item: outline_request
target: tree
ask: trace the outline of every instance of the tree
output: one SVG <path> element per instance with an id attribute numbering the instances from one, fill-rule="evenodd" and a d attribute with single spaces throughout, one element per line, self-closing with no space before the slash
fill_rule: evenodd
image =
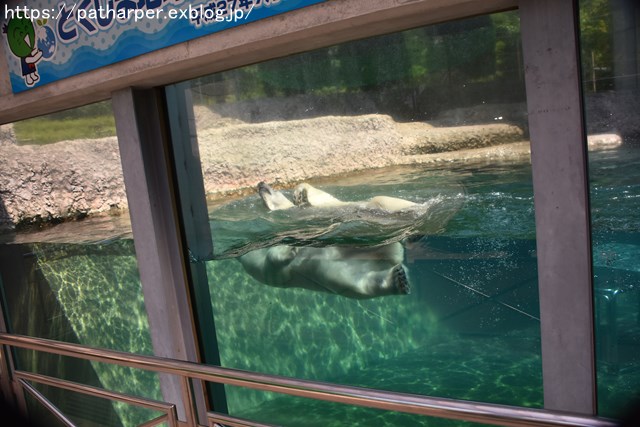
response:
<path id="1" fill-rule="evenodd" d="M 593 91 L 611 88 L 613 75 L 612 38 L 611 28 L 612 18 L 610 0 L 581 0 L 579 4 L 580 28 L 580 41 L 583 78 L 586 88 Z"/>

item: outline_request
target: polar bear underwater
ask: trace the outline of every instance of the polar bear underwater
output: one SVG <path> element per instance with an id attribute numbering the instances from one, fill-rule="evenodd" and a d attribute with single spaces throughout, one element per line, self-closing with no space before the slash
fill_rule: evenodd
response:
<path id="1" fill-rule="evenodd" d="M 247 253 L 238 258 L 246 271 L 259 282 L 272 286 L 286 288 L 295 287 L 330 293 L 357 299 L 366 299 L 388 295 L 405 295 L 410 293 L 410 287 L 404 262 L 404 247 L 398 242 L 380 246 L 363 248 L 341 246 L 319 247 L 300 247 L 280 245 L 255 250 Z M 271 211 L 286 209 L 300 209 L 306 206 L 329 208 L 337 206 L 352 205 L 361 208 L 380 209 L 390 213 L 409 208 L 416 204 L 405 200 L 383 196 L 379 196 L 363 202 L 343 202 L 328 194 L 307 184 L 299 184 L 294 193 L 295 204 L 280 192 L 261 182 L 258 186 L 258 192 L 266 207 Z"/>

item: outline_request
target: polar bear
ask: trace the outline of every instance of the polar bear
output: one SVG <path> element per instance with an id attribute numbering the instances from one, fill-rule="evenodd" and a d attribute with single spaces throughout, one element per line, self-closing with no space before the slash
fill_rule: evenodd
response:
<path id="1" fill-rule="evenodd" d="M 267 285 L 286 288 L 295 287 L 336 294 L 351 298 L 366 299 L 380 296 L 410 294 L 410 287 L 404 262 L 404 248 L 399 242 L 381 246 L 364 248 L 336 246 L 318 248 L 314 247 L 299 247 L 280 245 L 252 251 L 238 258 L 244 268 L 253 278 Z M 258 186 L 258 192 L 269 211 L 294 208 L 294 204 L 280 192 L 261 182 Z"/>
<path id="2" fill-rule="evenodd" d="M 400 242 L 383 246 L 368 248 L 328 247 L 318 248 L 281 245 L 255 250 L 241 256 L 239 260 L 247 272 L 258 281 L 267 285 L 285 288 L 294 287 L 330 293 L 357 299 L 365 299 L 387 295 L 410 294 L 410 288 L 405 269 L 402 263 L 404 256 L 404 250 Z"/>
<path id="3" fill-rule="evenodd" d="M 280 192 L 275 190 L 264 182 L 260 182 L 258 185 L 258 193 L 260 196 L 267 209 L 271 211 L 287 209 L 294 207 L 295 205 Z"/>
<path id="4" fill-rule="evenodd" d="M 363 209 L 375 209 L 390 212 L 395 212 L 410 209 L 419 205 L 415 203 L 403 199 L 386 196 L 377 196 L 365 201 L 349 202 L 342 201 L 327 193 L 314 187 L 307 183 L 302 183 L 297 186 L 294 191 L 294 204 L 298 206 L 327 207 L 352 206 Z"/>

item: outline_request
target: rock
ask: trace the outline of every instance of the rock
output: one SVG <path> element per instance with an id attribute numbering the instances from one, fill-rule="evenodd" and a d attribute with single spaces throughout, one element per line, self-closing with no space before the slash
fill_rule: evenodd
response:
<path id="1" fill-rule="evenodd" d="M 42 146 L 24 146 L 10 145 L 0 146 L 0 217 L 0 227 L 9 227 L 19 224 L 46 222 L 77 218 L 92 214 L 106 213 L 127 208 L 127 203 L 116 137 L 110 137 L 94 140 L 66 141 Z"/>
<path id="2" fill-rule="evenodd" d="M 489 146 L 522 141 L 524 137 L 523 132 L 518 126 L 506 124 L 493 124 L 450 127 L 439 127 L 425 126 L 421 128 L 416 124 L 398 124 L 398 127 L 407 139 L 405 143 L 405 153 L 409 155 L 447 152 L 464 149 L 480 148 Z"/>
<path id="3" fill-rule="evenodd" d="M 231 126 L 203 131 L 198 136 L 206 193 L 212 193 L 254 186 L 260 181 L 291 183 L 313 177 L 328 176 L 363 169 L 388 166 L 399 162 L 401 156 L 402 136 L 396 129 L 396 124 L 390 117 L 381 115 L 367 115 L 352 117 L 326 117 L 310 119 Z"/>
<path id="4" fill-rule="evenodd" d="M 530 145 L 528 141 L 509 143 L 501 145 L 470 149 L 465 149 L 457 151 L 416 155 L 410 156 L 410 160 L 411 164 L 431 164 L 454 163 L 467 163 L 495 161 L 527 161 L 530 157 Z"/>
<path id="5" fill-rule="evenodd" d="M 194 118 L 198 132 L 206 129 L 223 127 L 233 125 L 244 124 L 241 120 L 233 118 L 224 117 L 205 106 L 199 105 L 194 105 Z"/>
<path id="6" fill-rule="evenodd" d="M 382 109 L 376 102 L 376 97 L 368 93 L 354 93 L 350 92 L 320 96 L 312 94 L 300 94 L 285 96 L 266 97 L 259 99 L 238 100 L 231 102 L 220 102 L 210 107 L 214 113 L 222 117 L 249 123 L 262 123 L 278 121 L 300 120 L 331 116 L 337 116 L 344 117 L 348 116 L 373 114 Z M 201 86 L 200 90 L 210 94 L 216 92 L 212 86 L 207 90 L 206 86 Z"/>
<path id="7" fill-rule="evenodd" d="M 588 135 L 587 142 L 588 140 L 588 149 L 592 151 L 597 150 L 610 149 L 618 147 L 622 145 L 622 139 L 618 134 L 602 134 Z"/>
<path id="8" fill-rule="evenodd" d="M 3 125 L 0 125 L 0 146 L 5 145 L 16 145 L 16 140 L 14 130 L 12 124 L 7 124 Z"/>
<path id="9" fill-rule="evenodd" d="M 589 134 L 595 134 L 614 133 L 621 136 L 624 139 L 625 143 L 640 144 L 640 132 L 638 126 L 640 119 L 640 90 L 623 90 L 609 91 L 594 93 L 589 93 L 585 95 L 585 110 L 587 130 Z"/>
<path id="10" fill-rule="evenodd" d="M 431 123 L 439 127 L 448 127 L 465 126 L 478 124 L 501 123 L 507 123 L 514 124 L 524 129 L 528 126 L 527 115 L 527 107 L 525 103 L 512 103 L 510 104 L 484 104 L 446 110 L 439 113 Z"/>
<path id="11" fill-rule="evenodd" d="M 228 192 L 251 189 L 260 181 L 290 185 L 304 180 L 402 164 L 488 161 L 497 159 L 521 161 L 529 157 L 529 143 L 524 141 L 523 131 L 516 126 L 502 123 L 453 127 L 436 127 L 427 123 L 397 123 L 387 115 L 337 116 L 249 124 L 220 116 L 204 107 L 195 109 L 200 154 L 206 193 L 214 196 Z M 0 227 L 10 228 L 16 225 L 80 218 L 89 215 L 118 213 L 128 207 L 116 137 L 88 140 L 65 141 L 42 146 L 16 145 L 11 127 L 2 126 L 2 139 L 9 142 L 0 145 Z M 617 134 L 602 134 L 589 137 L 589 149 L 604 149 L 619 146 L 623 141 Z"/>

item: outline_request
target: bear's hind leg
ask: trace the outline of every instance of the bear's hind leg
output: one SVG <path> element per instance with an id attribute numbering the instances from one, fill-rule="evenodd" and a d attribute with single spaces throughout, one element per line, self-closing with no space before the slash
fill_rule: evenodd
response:
<path id="1" fill-rule="evenodd" d="M 349 204 L 348 202 L 344 202 L 338 199 L 326 192 L 318 189 L 306 183 L 302 183 L 295 188 L 293 197 L 295 205 L 300 206 L 322 207 L 339 206 Z"/>
<path id="2" fill-rule="evenodd" d="M 366 273 L 351 291 L 355 291 L 359 295 L 355 298 L 370 298 L 387 295 L 406 295 L 410 293 L 410 286 L 406 271 L 402 263 L 385 270 L 373 271 Z"/>
<path id="3" fill-rule="evenodd" d="M 401 263 L 391 269 L 391 278 L 392 288 L 396 290 L 398 294 L 403 294 L 407 295 L 410 294 L 410 286 L 407 274 L 405 268 Z"/>

